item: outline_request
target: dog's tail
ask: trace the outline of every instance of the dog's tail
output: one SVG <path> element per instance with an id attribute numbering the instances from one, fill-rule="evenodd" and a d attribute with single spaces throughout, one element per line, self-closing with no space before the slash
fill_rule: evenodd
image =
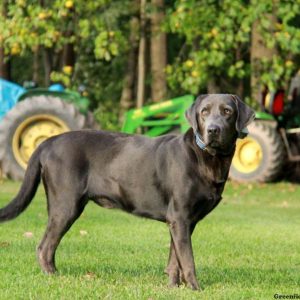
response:
<path id="1" fill-rule="evenodd" d="M 40 155 L 42 148 L 40 145 L 30 158 L 28 165 L 22 185 L 16 197 L 8 204 L 4 208 L 0 209 L 0 222 L 8 221 L 15 218 L 25 210 L 28 206 L 32 200 L 37 190 L 40 180 L 41 176 Z"/>

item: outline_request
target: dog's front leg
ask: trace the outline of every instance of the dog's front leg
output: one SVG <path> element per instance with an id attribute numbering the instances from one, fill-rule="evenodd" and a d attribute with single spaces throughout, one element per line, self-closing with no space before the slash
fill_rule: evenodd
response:
<path id="1" fill-rule="evenodd" d="M 177 258 L 180 268 L 182 271 L 183 278 L 189 287 L 195 290 L 199 290 L 199 285 L 196 278 L 194 259 L 193 255 L 191 239 L 191 223 L 190 225 L 184 217 L 176 215 L 169 215 L 167 218 L 170 229 L 170 232 L 172 237 Z"/>

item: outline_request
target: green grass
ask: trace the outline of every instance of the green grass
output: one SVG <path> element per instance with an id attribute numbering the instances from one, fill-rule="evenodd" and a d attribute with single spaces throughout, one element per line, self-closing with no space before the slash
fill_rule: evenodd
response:
<path id="1" fill-rule="evenodd" d="M 168 257 L 169 234 L 167 226 L 161 223 L 131 216 L 122 212 L 102 209 L 94 204 L 89 204 L 83 214 L 64 238 L 58 249 L 56 259 L 59 275 L 47 276 L 42 273 L 36 260 L 35 251 L 45 229 L 47 217 L 45 196 L 42 187 L 29 208 L 17 220 L 0 224 L 0 299 L 154 299 L 274 299 L 273 294 L 289 294 L 300 293 L 300 186 L 287 183 L 281 183 L 266 185 L 238 185 L 229 183 L 226 188 L 223 201 L 211 214 L 198 224 L 193 236 L 193 244 L 198 278 L 203 289 L 203 292 L 195 292 L 183 287 L 172 289 L 167 287 L 168 279 L 163 273 Z M 0 183 L 0 206 L 4 206 L 17 192 L 19 184 L 8 182 Z M 33 237 L 29 238 L 24 236 L 24 232 L 33 232 Z M 86 231 L 87 235 L 82 235 L 79 231 Z"/>

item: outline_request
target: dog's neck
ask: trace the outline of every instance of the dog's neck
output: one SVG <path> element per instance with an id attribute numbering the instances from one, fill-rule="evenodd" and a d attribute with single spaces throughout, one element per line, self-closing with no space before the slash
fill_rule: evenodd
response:
<path id="1" fill-rule="evenodd" d="M 199 146 L 199 140 L 196 139 L 192 129 L 189 129 L 184 137 L 188 145 L 193 152 L 196 158 L 199 171 L 206 176 L 209 181 L 213 182 L 218 184 L 225 183 L 228 177 L 230 167 L 231 163 L 235 150 L 235 143 L 228 153 L 218 153 L 214 148 L 215 152 L 211 153 L 210 149 L 205 148 Z"/>
<path id="2" fill-rule="evenodd" d="M 224 155 L 222 154 L 216 154 L 215 156 L 211 156 L 209 153 L 205 152 L 199 153 L 201 151 L 198 151 L 197 155 L 199 155 L 199 159 L 198 163 L 200 167 L 200 168 L 207 178 L 211 181 L 218 184 L 225 183 L 228 177 L 232 159 L 234 154 L 234 148 L 233 151 L 229 154 Z"/>

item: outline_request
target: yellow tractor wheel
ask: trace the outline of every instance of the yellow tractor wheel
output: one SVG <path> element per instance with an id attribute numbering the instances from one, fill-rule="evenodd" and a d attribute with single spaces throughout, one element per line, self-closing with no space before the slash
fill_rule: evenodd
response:
<path id="1" fill-rule="evenodd" d="M 248 126 L 249 134 L 246 138 L 237 141 L 235 154 L 233 158 L 229 176 L 234 180 L 242 182 L 249 182 L 253 181 L 266 182 L 273 181 L 280 173 L 285 160 L 285 151 L 283 142 L 275 127 L 263 122 L 256 121 Z"/>
<path id="2" fill-rule="evenodd" d="M 33 152 L 42 142 L 48 138 L 70 130 L 79 130 L 85 128 L 89 128 L 91 123 L 91 117 L 86 117 L 80 113 L 74 105 L 54 96 L 44 96 L 33 96 L 17 103 L 7 114 L 0 123 L 0 158 L 4 175 L 18 181 L 23 178 L 27 164 Z"/>
<path id="3" fill-rule="evenodd" d="M 14 132 L 12 140 L 12 148 L 14 156 L 17 162 L 25 169 L 30 158 L 36 148 L 45 140 L 52 136 L 57 135 L 70 130 L 66 123 L 59 118 L 53 115 L 47 114 L 38 114 L 28 118 L 21 122 Z"/>
<path id="4" fill-rule="evenodd" d="M 262 148 L 258 141 L 251 137 L 246 137 L 246 138 L 242 140 L 238 140 L 237 144 L 236 145 L 236 149 L 232 164 L 233 164 L 238 171 L 244 173 L 249 173 L 253 172 L 258 169 L 261 164 L 262 160 L 263 152 Z"/>

